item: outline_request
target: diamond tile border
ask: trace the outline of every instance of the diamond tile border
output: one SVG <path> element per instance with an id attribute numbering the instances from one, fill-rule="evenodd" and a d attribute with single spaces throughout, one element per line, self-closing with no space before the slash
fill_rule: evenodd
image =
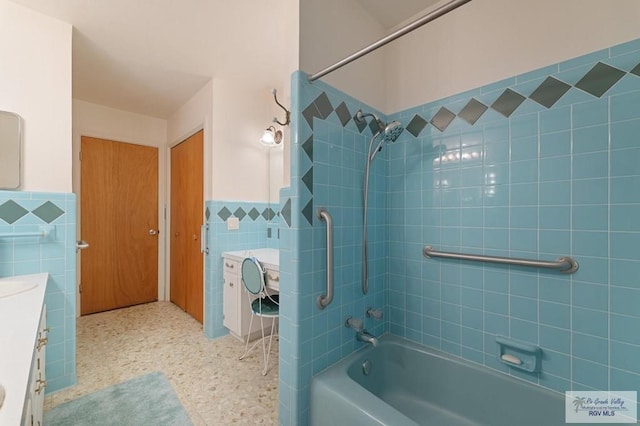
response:
<path id="1" fill-rule="evenodd" d="M 50 201 L 47 201 L 32 211 L 33 214 L 49 224 L 64 214 L 64 211 Z"/>
<path id="2" fill-rule="evenodd" d="M 216 213 L 220 220 L 226 222 L 229 217 L 237 217 L 240 221 L 247 220 L 255 221 L 260 220 L 270 221 L 279 215 L 279 212 L 270 207 L 265 208 L 254 206 L 237 207 L 232 213 L 231 208 L 236 206 L 231 207 L 228 205 L 223 207 Z M 210 216 L 207 216 L 207 220 L 210 220 Z M 228 203 L 233 205 L 233 201 Z M 263 205 L 267 203 L 260 203 Z"/>
<path id="3" fill-rule="evenodd" d="M 536 88 L 528 98 L 549 109 L 558 102 L 573 86 L 595 97 L 600 97 L 628 73 L 640 77 L 640 63 L 627 72 L 598 61 L 575 85 L 571 85 L 551 75 L 547 76 Z M 407 132 L 416 137 L 430 124 L 443 133 L 457 117 L 473 127 L 490 107 L 508 119 L 523 103 L 527 97 L 510 88 L 505 88 L 490 106 L 472 97 L 457 114 L 443 106 L 429 119 L 416 113 L 406 126 Z M 312 135 L 300 146 L 313 165 L 313 118 L 325 120 L 334 112 L 344 128 L 352 120 L 361 134 L 368 126 L 373 134 L 378 131 L 378 127 L 374 121 L 364 122 L 359 122 L 354 119 L 344 100 L 334 109 L 326 93 L 324 91 L 300 112 L 312 130 Z M 301 211 L 302 215 L 312 224 L 313 189 L 313 166 L 300 178 L 302 185 L 310 191 L 312 197 Z M 289 227 L 291 226 L 291 200 L 289 199 L 283 208 L 281 215 Z"/>
<path id="4" fill-rule="evenodd" d="M 0 205 L 0 219 L 4 221 L 9 224 L 12 224 L 29 213 L 29 211 L 11 199 Z"/>

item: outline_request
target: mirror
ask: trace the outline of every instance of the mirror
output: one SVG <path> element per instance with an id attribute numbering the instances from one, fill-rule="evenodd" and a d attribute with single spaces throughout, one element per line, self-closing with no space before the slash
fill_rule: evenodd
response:
<path id="1" fill-rule="evenodd" d="M 20 187 L 21 181 L 21 157 L 22 121 L 20 116 L 12 112 L 0 111 L 0 189 L 16 189 Z"/>
<path id="2" fill-rule="evenodd" d="M 269 206 L 275 211 L 279 211 L 279 192 L 283 185 L 283 176 L 284 154 L 283 144 L 282 143 L 277 146 L 270 148 L 268 153 L 269 161 Z"/>

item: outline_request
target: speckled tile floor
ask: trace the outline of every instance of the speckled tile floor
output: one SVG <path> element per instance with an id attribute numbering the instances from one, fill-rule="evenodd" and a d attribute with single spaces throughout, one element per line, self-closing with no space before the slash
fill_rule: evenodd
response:
<path id="1" fill-rule="evenodd" d="M 45 410 L 61 403 L 117 383 L 155 371 L 164 372 L 195 425 L 264 424 L 278 424 L 278 370 L 277 361 L 278 349 L 275 341 L 270 360 L 270 369 L 266 376 L 262 376 L 262 354 L 260 348 L 254 349 L 250 355 L 242 361 L 237 360 L 244 350 L 243 343 L 230 336 L 209 340 L 204 336 L 201 325 L 170 302 L 157 302 L 81 317 L 77 320 L 77 385 L 46 396 Z"/>

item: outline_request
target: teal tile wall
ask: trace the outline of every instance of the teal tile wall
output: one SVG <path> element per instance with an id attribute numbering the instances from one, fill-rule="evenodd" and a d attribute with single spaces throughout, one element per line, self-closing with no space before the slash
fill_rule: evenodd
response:
<path id="1" fill-rule="evenodd" d="M 269 203 L 211 200 L 205 202 L 205 215 L 209 229 L 207 235 L 207 245 L 209 252 L 205 261 L 205 335 L 210 338 L 220 337 L 228 333 L 222 322 L 223 291 L 222 274 L 222 252 L 267 247 L 278 248 L 279 244 L 279 231 L 278 227 L 280 221 L 279 208 Z M 234 215 L 240 219 L 240 225 L 238 230 L 228 230 L 226 220 L 230 215 Z"/>
<path id="2" fill-rule="evenodd" d="M 387 160 L 380 154 L 372 166 L 369 222 L 370 274 L 369 293 L 365 296 L 361 293 L 362 179 L 371 132 L 368 126 L 358 127 L 351 118 L 359 108 L 369 112 L 377 111 L 322 82 L 308 83 L 306 75 L 298 72 L 292 76 L 292 114 L 291 187 L 281 191 L 282 214 L 280 255 L 281 291 L 279 406 L 280 423 L 284 425 L 305 425 L 308 419 L 309 382 L 312 376 L 362 346 L 355 338 L 355 331 L 344 326 L 347 316 L 365 319 L 365 326 L 374 336 L 386 332 L 386 322 L 364 318 L 368 306 L 384 309 L 388 314 L 386 295 L 386 214 L 385 203 Z M 322 311 L 316 306 L 316 298 L 326 290 L 326 225 L 316 217 L 318 207 L 326 207 L 332 216 L 334 224 L 334 297 L 333 303 Z M 290 210 L 290 219 L 283 213 Z"/>
<path id="3" fill-rule="evenodd" d="M 0 191 L 0 233 L 23 232 L 37 231 L 39 226 L 49 224 L 55 226 L 55 238 L 43 242 L 38 238 L 0 238 L 0 277 L 46 272 L 50 274 L 45 295 L 45 303 L 47 307 L 47 319 L 50 330 L 46 358 L 47 380 L 46 392 L 50 393 L 74 385 L 76 381 L 75 350 L 76 312 L 76 196 L 71 193 L 48 193 Z"/>
<path id="4" fill-rule="evenodd" d="M 395 114 L 390 117 L 406 123 L 417 115 L 427 122 L 443 106 L 457 115 L 443 132 L 428 124 L 414 140 L 404 140 L 390 147 L 387 191 L 389 214 L 389 282 L 405 281 L 406 289 L 389 286 L 390 332 L 557 391 L 576 390 L 640 390 L 640 369 L 629 360 L 640 359 L 640 280 L 640 185 L 640 143 L 637 137 L 640 126 L 640 41 L 635 41 L 511 78 L 498 85 L 491 85 Z M 536 269 L 424 258 L 420 252 L 424 244 L 443 250 L 549 260 L 568 254 L 579 260 L 580 270 L 572 276 Z M 541 374 L 524 374 L 497 362 L 495 337 L 497 333 L 541 346 L 543 353 Z M 524 100 L 506 117 L 492 107 L 506 88 L 520 94 Z M 472 124 L 458 114 L 472 98 L 490 107 Z M 550 76 L 566 84 L 555 92 L 546 92 L 541 105 L 531 98 Z M 593 69 L 605 72 L 605 77 L 588 81 Z"/>

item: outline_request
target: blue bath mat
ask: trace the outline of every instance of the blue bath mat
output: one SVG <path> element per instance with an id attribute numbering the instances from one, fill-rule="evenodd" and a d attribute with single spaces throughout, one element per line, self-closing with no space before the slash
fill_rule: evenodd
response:
<path id="1" fill-rule="evenodd" d="M 192 423 L 168 380 L 163 373 L 154 372 L 92 393 L 54 407 L 44 414 L 44 426 L 62 426 L 85 425 L 98 426 L 151 425 L 181 426 L 192 425 Z"/>

